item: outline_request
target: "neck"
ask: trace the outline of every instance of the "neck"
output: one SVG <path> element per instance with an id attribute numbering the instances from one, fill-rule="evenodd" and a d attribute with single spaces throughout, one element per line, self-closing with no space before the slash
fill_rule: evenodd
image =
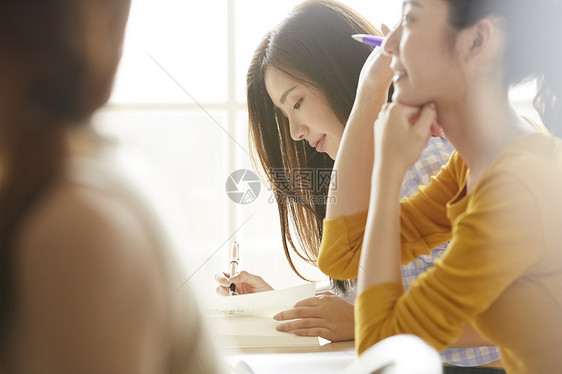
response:
<path id="1" fill-rule="evenodd" d="M 470 169 L 472 177 L 481 175 L 501 150 L 516 139 L 536 131 L 530 124 L 520 117 L 510 105 L 506 91 L 501 87 L 485 84 L 471 88 L 461 101 L 437 103 L 440 124 L 441 124 L 447 137 L 455 147 Z"/>

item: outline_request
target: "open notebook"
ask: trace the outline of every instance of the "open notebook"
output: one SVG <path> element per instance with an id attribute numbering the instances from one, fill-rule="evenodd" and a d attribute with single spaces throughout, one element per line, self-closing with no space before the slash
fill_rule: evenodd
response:
<path id="1" fill-rule="evenodd" d="M 279 332 L 275 328 L 280 322 L 275 321 L 272 317 L 279 312 L 291 308 L 300 300 L 314 296 L 315 284 L 310 283 L 289 288 L 251 294 L 223 297 L 219 297 L 211 307 L 207 309 L 209 320 L 213 327 L 221 337 L 226 346 L 251 347 L 280 347 L 303 346 L 319 346 L 319 339 L 315 337 L 300 337 L 289 333 Z"/>

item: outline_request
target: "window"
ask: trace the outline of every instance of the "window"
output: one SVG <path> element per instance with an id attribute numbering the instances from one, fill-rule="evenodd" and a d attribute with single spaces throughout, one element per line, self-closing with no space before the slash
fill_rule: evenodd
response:
<path id="1" fill-rule="evenodd" d="M 241 242 L 242 268 L 261 275 L 275 287 L 284 287 L 302 282 L 290 269 L 283 254 L 276 205 L 269 201 L 271 194 L 263 184 L 257 201 L 246 205 L 237 204 L 230 200 L 225 190 L 228 175 L 239 169 L 251 169 L 248 152 L 245 101 L 245 75 L 253 52 L 263 35 L 275 25 L 300 1 L 216 0 L 193 2 L 182 0 L 133 0 L 122 61 L 110 103 L 93 119 L 100 130 L 144 150 L 158 171 L 174 188 L 180 204 L 189 216 L 190 224 L 185 229 L 190 239 L 179 255 L 187 269 L 186 276 L 204 296 L 214 291 L 213 273 L 226 269 L 229 246 L 234 238 Z M 392 26 L 400 17 L 401 3 L 385 0 L 343 0 L 350 6 L 366 16 L 377 26 L 382 22 Z M 319 280 L 325 279 L 317 269 L 301 264 L 304 274 Z M 520 93 L 516 100 L 524 103 L 525 95 Z"/>

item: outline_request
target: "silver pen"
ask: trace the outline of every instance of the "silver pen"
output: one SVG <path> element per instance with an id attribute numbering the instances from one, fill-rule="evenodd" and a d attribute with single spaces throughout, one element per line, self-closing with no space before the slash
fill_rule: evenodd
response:
<path id="1" fill-rule="evenodd" d="M 239 257 L 239 243 L 236 241 L 234 241 L 231 248 L 230 257 L 230 261 L 229 265 L 230 269 L 230 278 L 238 273 Z M 230 296 L 235 295 L 236 289 L 236 285 L 232 282 L 229 287 L 229 292 Z"/>

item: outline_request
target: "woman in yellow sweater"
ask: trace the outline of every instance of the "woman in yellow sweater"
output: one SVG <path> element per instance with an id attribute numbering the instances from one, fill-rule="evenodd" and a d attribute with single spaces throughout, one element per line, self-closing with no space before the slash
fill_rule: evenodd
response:
<path id="1" fill-rule="evenodd" d="M 499 346 L 508 373 L 552 373 L 558 370 L 559 354 L 562 350 L 562 229 L 562 201 L 559 188 L 562 184 L 562 142 L 554 136 L 537 132 L 533 126 L 520 118 L 510 106 L 507 93 L 508 87 L 530 77 L 539 77 L 540 87 L 535 102 L 546 124 L 561 133 L 560 98 L 562 87 L 561 46 L 552 46 L 552 36 L 561 34 L 561 3 L 556 0 L 537 2 L 528 1 L 418 0 L 404 2 L 402 23 L 388 36 L 384 48 L 393 58 L 395 104 L 384 106 L 375 124 L 374 166 L 371 157 L 351 152 L 336 165 L 341 181 L 341 172 L 372 172 L 371 188 L 338 184 L 336 203 L 328 206 L 319 261 L 320 268 L 333 278 L 342 279 L 359 276 L 358 295 L 355 306 L 357 350 L 361 352 L 383 338 L 400 333 L 415 333 L 440 350 L 452 344 L 466 325 L 471 324 L 486 338 Z M 430 136 L 442 132 L 447 136 L 458 152 L 432 182 L 413 197 L 399 202 L 400 185 L 406 168 L 416 160 Z M 408 292 L 404 292 L 398 265 L 408 262 L 446 240 L 452 241 L 443 258 L 417 280 Z M 377 82 L 387 77 L 378 76 L 380 59 L 371 59 L 364 68 L 356 102 L 366 101 Z M 345 131 L 350 132 L 376 120 L 364 116 L 361 120 L 350 120 Z M 359 210 L 369 200 L 368 214 Z M 365 234 L 361 241 L 361 226 L 366 223 Z M 350 145 L 343 142 L 341 152 Z"/>

